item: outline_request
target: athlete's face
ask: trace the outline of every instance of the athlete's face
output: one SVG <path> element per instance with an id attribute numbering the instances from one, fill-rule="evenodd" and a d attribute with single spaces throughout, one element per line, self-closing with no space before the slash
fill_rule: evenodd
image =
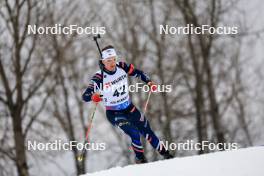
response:
<path id="1" fill-rule="evenodd" d="M 115 57 L 111 57 L 109 58 L 108 58 L 102 61 L 104 65 L 105 69 L 107 69 L 109 71 L 114 71 L 116 67 L 116 58 Z"/>

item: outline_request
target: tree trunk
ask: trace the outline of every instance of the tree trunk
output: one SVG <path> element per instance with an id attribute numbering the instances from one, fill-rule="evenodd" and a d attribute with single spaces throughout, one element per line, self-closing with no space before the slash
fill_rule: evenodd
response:
<path id="1" fill-rule="evenodd" d="M 13 110 L 12 117 L 13 123 L 13 128 L 15 145 L 16 161 L 17 171 L 19 176 L 29 176 L 26 156 L 25 141 L 25 136 L 23 135 L 22 126 L 22 121 L 21 119 L 19 110 L 15 109 L 17 110 Z"/>

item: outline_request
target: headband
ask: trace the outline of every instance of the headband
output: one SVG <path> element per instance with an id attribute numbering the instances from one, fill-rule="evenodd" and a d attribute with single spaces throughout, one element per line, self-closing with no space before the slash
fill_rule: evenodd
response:
<path id="1" fill-rule="evenodd" d="M 109 48 L 111 49 L 104 50 L 102 53 L 102 60 L 104 60 L 110 57 L 112 57 L 117 56 L 116 52 L 114 48 Z"/>

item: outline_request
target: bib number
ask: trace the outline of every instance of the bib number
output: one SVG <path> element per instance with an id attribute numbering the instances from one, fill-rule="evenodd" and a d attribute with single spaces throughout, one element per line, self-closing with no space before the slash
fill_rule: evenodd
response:
<path id="1" fill-rule="evenodd" d="M 114 96 L 119 97 L 120 95 L 124 95 L 126 93 L 125 89 L 125 85 L 124 84 L 121 88 L 121 91 L 120 88 L 116 89 L 113 95 Z"/>

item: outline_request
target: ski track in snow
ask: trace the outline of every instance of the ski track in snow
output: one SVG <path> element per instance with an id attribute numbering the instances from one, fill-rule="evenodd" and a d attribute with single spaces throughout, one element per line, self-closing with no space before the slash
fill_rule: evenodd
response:
<path id="1" fill-rule="evenodd" d="M 145 164 L 137 165 L 131 165 L 123 167 L 117 167 L 106 170 L 93 173 L 89 173 L 81 176 L 149 176 L 147 175 L 154 176 L 264 176 L 264 149 L 263 145 L 258 147 L 255 147 L 230 151 L 218 152 L 208 154 L 193 156 L 188 157 L 176 158 L 169 160 L 163 160 L 155 162 Z"/>

